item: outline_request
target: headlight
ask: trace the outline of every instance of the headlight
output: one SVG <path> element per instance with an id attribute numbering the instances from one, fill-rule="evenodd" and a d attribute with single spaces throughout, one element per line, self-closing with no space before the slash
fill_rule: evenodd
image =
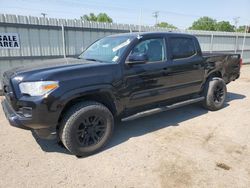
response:
<path id="1" fill-rule="evenodd" d="M 59 83 L 56 81 L 37 81 L 35 82 L 23 82 L 19 84 L 19 86 L 21 93 L 30 95 L 31 96 L 41 96 L 47 94 L 52 91 L 59 87 Z"/>

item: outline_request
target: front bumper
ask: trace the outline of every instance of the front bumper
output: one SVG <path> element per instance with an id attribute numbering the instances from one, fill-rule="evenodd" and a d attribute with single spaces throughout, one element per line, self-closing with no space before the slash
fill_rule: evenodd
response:
<path id="1" fill-rule="evenodd" d="M 19 100 L 17 103 L 19 107 L 19 111 L 16 111 L 12 106 L 10 102 L 5 98 L 2 102 L 2 106 L 6 117 L 9 121 L 12 126 L 24 129 L 34 130 L 41 129 L 55 129 L 58 123 L 58 118 L 60 114 L 60 111 L 50 111 L 49 108 L 48 104 L 45 103 L 44 100 L 35 100 L 30 98 L 26 100 Z M 22 110 L 20 110 L 24 108 L 29 108 L 31 109 L 30 114 L 30 116 L 28 117 L 24 115 Z"/>
<path id="2" fill-rule="evenodd" d="M 1 101 L 2 107 L 6 117 L 11 125 L 14 127 L 15 127 L 27 130 L 34 130 L 37 135 L 41 138 L 46 139 L 55 139 L 56 137 L 56 127 L 54 126 L 50 126 L 49 124 L 43 125 L 39 123 L 37 123 L 37 121 L 31 118 L 24 117 L 18 114 L 12 107 L 6 99 L 5 99 Z"/>
<path id="3" fill-rule="evenodd" d="M 24 125 L 31 120 L 30 119 L 30 118 L 21 117 L 21 116 L 17 114 L 5 98 L 3 101 L 2 99 L 1 105 L 2 103 L 2 107 L 6 117 L 11 125 L 15 127 L 24 129 L 29 130 L 30 130 L 32 129 Z"/>

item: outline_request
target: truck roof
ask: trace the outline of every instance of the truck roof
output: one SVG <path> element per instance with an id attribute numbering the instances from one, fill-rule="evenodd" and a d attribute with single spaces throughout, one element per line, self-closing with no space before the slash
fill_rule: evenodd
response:
<path id="1" fill-rule="evenodd" d="M 110 36 L 127 36 L 134 37 L 132 36 L 137 37 L 138 35 L 141 36 L 150 36 L 165 35 L 178 35 L 183 36 L 187 36 L 191 37 L 190 36 L 194 37 L 193 35 L 184 33 L 168 32 L 133 32 L 131 33 L 123 33 L 112 35 Z"/>

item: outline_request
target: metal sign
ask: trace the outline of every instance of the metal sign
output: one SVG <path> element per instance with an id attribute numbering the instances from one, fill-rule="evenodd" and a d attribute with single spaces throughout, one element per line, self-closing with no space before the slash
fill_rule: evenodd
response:
<path id="1" fill-rule="evenodd" d="M 0 49 L 19 49 L 20 47 L 19 37 L 18 33 L 0 33 Z"/>

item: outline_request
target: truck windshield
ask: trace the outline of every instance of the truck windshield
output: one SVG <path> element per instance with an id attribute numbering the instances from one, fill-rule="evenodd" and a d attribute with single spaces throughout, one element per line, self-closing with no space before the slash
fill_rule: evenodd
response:
<path id="1" fill-rule="evenodd" d="M 83 52 L 79 57 L 81 59 L 85 59 L 91 61 L 95 61 L 111 63 L 116 63 L 123 53 L 126 48 L 131 42 L 133 39 L 133 37 L 129 36 L 115 36 L 111 37 L 106 37 L 99 40 L 94 43 Z"/>

